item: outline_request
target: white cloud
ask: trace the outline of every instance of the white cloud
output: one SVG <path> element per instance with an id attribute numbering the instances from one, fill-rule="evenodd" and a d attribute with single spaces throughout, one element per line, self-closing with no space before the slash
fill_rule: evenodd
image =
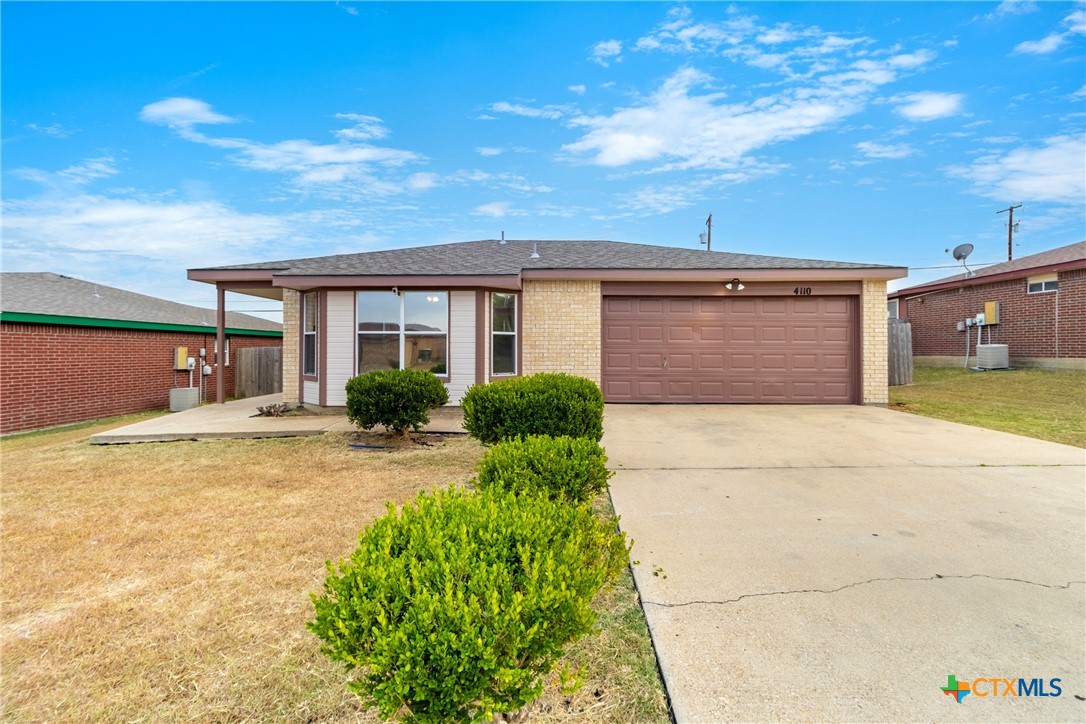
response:
<path id="1" fill-rule="evenodd" d="M 438 186 L 440 182 L 440 178 L 437 174 L 429 172 L 421 172 L 411 175 L 407 180 L 407 185 L 409 189 L 416 191 L 426 190 Z"/>
<path id="2" fill-rule="evenodd" d="M 292 139 L 266 144 L 251 139 L 207 136 L 195 127 L 200 125 L 230 123 L 236 120 L 216 112 L 206 102 L 190 98 L 171 98 L 144 106 L 139 117 L 144 121 L 168 126 L 187 140 L 232 152 L 230 160 L 242 168 L 289 175 L 296 186 L 309 190 L 322 186 L 331 197 L 340 198 L 347 195 L 384 196 L 401 192 L 411 186 L 406 183 L 377 176 L 378 169 L 387 175 L 390 170 L 425 160 L 421 156 L 412 152 L 376 145 L 366 142 L 386 137 L 389 133 L 382 120 L 376 116 L 348 113 L 337 114 L 336 118 L 350 123 L 350 127 L 333 131 L 339 142 L 334 144 L 319 144 L 306 139 Z"/>
<path id="3" fill-rule="evenodd" d="M 1086 99 L 1086 83 L 1083 86 L 1069 96 L 1073 99 L 1079 100 Z"/>
<path id="4" fill-rule="evenodd" d="M 496 147 L 476 147 L 475 151 L 479 154 L 485 157 L 489 157 L 501 155 L 504 149 Z"/>
<path id="5" fill-rule="evenodd" d="M 1052 33 L 1047 36 L 1039 40 L 1029 41 L 1024 41 L 1015 46 L 1014 52 L 1020 54 L 1047 54 L 1053 52 L 1063 46 L 1066 41 L 1066 36 L 1062 33 Z"/>
<path id="6" fill-rule="evenodd" d="M 90 184 L 96 181 L 116 175 L 118 171 L 113 156 L 103 156 L 90 158 L 56 172 L 49 172 L 34 168 L 24 168 L 14 169 L 11 173 L 17 177 L 37 183 L 47 188 L 61 190 L 73 186 L 82 186 Z"/>
<path id="7" fill-rule="evenodd" d="M 173 128 L 186 129 L 198 124 L 209 125 L 213 124 L 236 123 L 237 119 L 215 112 L 209 104 L 197 99 L 182 97 L 173 97 L 144 106 L 140 114 L 140 119 L 146 122 L 169 126 Z"/>
<path id="8" fill-rule="evenodd" d="M 26 128 L 40 134 L 62 139 L 67 138 L 71 135 L 71 131 L 62 127 L 59 123 L 53 123 L 46 125 L 42 125 L 31 123 L 26 124 Z"/>
<path id="9" fill-rule="evenodd" d="M 947 169 L 951 175 L 972 181 L 974 193 L 1001 201 L 1044 202 L 1075 204 L 1081 209 L 1086 202 L 1086 161 L 1081 135 L 1061 135 L 1045 139 L 1043 146 L 1027 145 L 1009 151 L 986 155 L 977 159 L 969 166 L 957 166 Z"/>
<path id="10" fill-rule="evenodd" d="M 589 60 L 598 64 L 604 67 L 608 67 L 611 62 L 621 62 L 622 45 L 621 41 L 612 39 L 598 42 L 592 47 Z"/>
<path id="11" fill-rule="evenodd" d="M 568 86 L 568 90 L 578 95 L 583 95 L 586 91 L 586 86 L 582 84 L 578 85 L 572 85 Z"/>
<path id="12" fill-rule="evenodd" d="M 380 118 L 374 116 L 349 113 L 338 113 L 334 116 L 338 119 L 350 121 L 355 124 L 351 127 L 334 131 L 334 135 L 342 141 L 365 141 L 383 138 L 389 135 L 389 131 Z"/>
<path id="13" fill-rule="evenodd" d="M 1080 7 L 1072 10 L 1060 23 L 1065 27 L 1063 31 L 1058 30 L 1053 32 L 1041 39 L 1021 42 L 1014 49 L 1013 54 L 1031 54 L 1042 55 L 1051 53 L 1063 47 L 1073 35 L 1086 35 L 1086 11 Z"/>
<path id="14" fill-rule="evenodd" d="M 504 101 L 500 101 L 491 104 L 490 109 L 494 112 L 532 118 L 539 118 L 555 120 L 562 118 L 574 110 L 571 106 L 561 105 L 546 105 L 540 108 L 533 107 L 521 104 L 515 104 Z"/>
<path id="15" fill-rule="evenodd" d="M 510 213 L 512 204 L 507 201 L 500 201 L 496 202 L 492 202 L 480 205 L 475 208 L 472 213 L 474 215 L 488 216 L 494 218 L 502 218 Z"/>
<path id="16" fill-rule="evenodd" d="M 915 153 L 915 150 L 906 144 L 883 144 L 867 141 L 856 143 L 855 147 L 864 154 L 865 157 L 875 159 L 899 159 L 907 157 Z"/>
<path id="17" fill-rule="evenodd" d="M 993 21 L 1000 20 L 1006 17 L 1027 14 L 1035 12 L 1039 9 L 1036 3 L 1031 0 L 1004 0 L 993 12 L 983 16 L 979 16 L 974 20 L 982 18 L 986 20 Z"/>
<path id="18" fill-rule="evenodd" d="M 617 109 L 609 115 L 577 116 L 569 120 L 571 127 L 587 129 L 580 139 L 563 147 L 568 153 L 589 155 L 593 163 L 605 166 L 621 166 L 639 162 L 665 162 L 657 170 L 704 168 L 729 169 L 749 154 L 771 144 L 798 138 L 824 129 L 861 110 L 878 88 L 897 79 L 899 71 L 892 58 L 883 60 L 859 59 L 840 72 L 825 74 L 770 95 L 728 104 L 724 92 L 711 90 L 713 78 L 688 66 L 672 74 L 653 94 L 637 105 Z M 899 65 L 913 66 L 921 60 L 919 54 Z"/>
<path id="19" fill-rule="evenodd" d="M 894 102 L 899 104 L 897 112 L 910 120 L 919 121 L 930 121 L 959 114 L 963 111 L 964 95 L 955 93 L 933 92 L 928 91 L 902 95 L 894 98 Z"/>
<path id="20" fill-rule="evenodd" d="M 359 16 L 359 10 L 355 7 L 344 4 L 337 0 L 336 6 L 340 8 L 349 14 L 353 16 Z"/>

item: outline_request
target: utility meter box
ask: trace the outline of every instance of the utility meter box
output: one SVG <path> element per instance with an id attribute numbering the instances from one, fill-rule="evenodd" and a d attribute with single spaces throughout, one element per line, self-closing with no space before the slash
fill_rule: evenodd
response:
<path id="1" fill-rule="evenodd" d="M 985 310 L 984 314 L 987 325 L 992 325 L 999 324 L 999 301 L 989 301 L 985 303 Z"/>
<path id="2" fill-rule="evenodd" d="M 188 364 L 188 348 L 183 346 L 175 347 L 174 368 L 177 371 L 188 371 L 190 368 Z"/>
<path id="3" fill-rule="evenodd" d="M 984 313 L 978 313 L 975 318 L 975 322 L 974 322 L 976 326 L 984 326 L 988 323 L 986 317 Z"/>

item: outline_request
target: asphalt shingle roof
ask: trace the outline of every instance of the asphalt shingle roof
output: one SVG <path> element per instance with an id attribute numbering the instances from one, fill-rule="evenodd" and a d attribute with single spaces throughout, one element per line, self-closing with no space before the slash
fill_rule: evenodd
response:
<path id="1" fill-rule="evenodd" d="M 0 272 L 0 311 L 73 317 L 186 325 L 208 326 L 211 332 L 216 328 L 216 311 L 209 309 L 186 305 L 48 272 Z M 272 321 L 236 312 L 227 312 L 227 327 L 239 329 L 269 331 L 282 331 L 282 326 Z"/>
<path id="2" fill-rule="evenodd" d="M 1022 271 L 1024 277 L 1030 271 L 1036 268 L 1076 261 L 1086 261 L 1086 240 L 1046 251 L 1018 258 L 1013 260 L 975 269 L 973 275 L 962 273 L 901 289 L 893 294 L 899 294 L 906 291 L 956 281 L 970 280 L 974 282 L 985 277 L 1010 272 Z"/>
<path id="3" fill-rule="evenodd" d="M 215 270 L 270 270 L 287 275 L 379 275 L 516 275 L 525 269 L 662 270 L 765 269 L 854 269 L 893 268 L 883 265 L 802 259 L 688 249 L 610 241 L 509 240 L 503 243 L 493 239 L 399 249 L 219 267 Z M 533 248 L 537 250 L 540 258 L 530 259 Z"/>

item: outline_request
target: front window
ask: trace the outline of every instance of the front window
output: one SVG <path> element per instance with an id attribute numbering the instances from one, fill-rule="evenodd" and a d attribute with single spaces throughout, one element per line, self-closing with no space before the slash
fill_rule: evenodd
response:
<path id="1" fill-rule="evenodd" d="M 503 293 L 493 293 L 491 297 L 492 315 L 492 375 L 516 375 L 517 339 L 517 298 L 515 294 Z"/>
<path id="2" fill-rule="evenodd" d="M 895 319 L 899 318 L 899 300 L 895 299 L 891 300 L 888 300 L 887 304 L 888 316 L 891 319 Z"/>
<path id="3" fill-rule="evenodd" d="M 317 372 L 317 338 L 318 316 L 318 292 L 310 292 L 303 295 L 303 375 L 316 376 Z"/>
<path id="4" fill-rule="evenodd" d="M 367 292 L 357 292 L 358 374 L 383 369 L 421 369 L 443 376 L 447 374 L 448 299 L 448 292 L 404 292 L 399 295 L 392 292 Z"/>

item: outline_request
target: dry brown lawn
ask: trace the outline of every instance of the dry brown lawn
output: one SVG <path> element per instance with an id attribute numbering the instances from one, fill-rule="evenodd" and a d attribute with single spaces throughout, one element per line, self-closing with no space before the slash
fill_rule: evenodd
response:
<path id="1" fill-rule="evenodd" d="M 345 688 L 345 672 L 318 652 L 318 641 L 303 627 L 312 614 L 308 593 L 320 589 L 326 560 L 344 557 L 355 547 L 359 530 L 385 511 L 385 500 L 401 502 L 423 489 L 468 481 L 482 449 L 472 440 L 453 437 L 435 445 L 391 452 L 352 449 L 343 435 L 273 440 L 191 442 L 124 446 L 89 446 L 86 437 L 116 424 L 18 437 L 1 441 L 3 515 L 2 716 L 15 720 L 286 720 L 329 721 L 374 719 Z M 534 720 L 666 721 L 663 696 L 636 595 L 628 582 L 601 597 L 603 633 L 580 642 L 571 653 L 572 664 L 589 663 L 590 673 L 583 690 L 569 699 L 552 690 L 532 708 Z"/>

